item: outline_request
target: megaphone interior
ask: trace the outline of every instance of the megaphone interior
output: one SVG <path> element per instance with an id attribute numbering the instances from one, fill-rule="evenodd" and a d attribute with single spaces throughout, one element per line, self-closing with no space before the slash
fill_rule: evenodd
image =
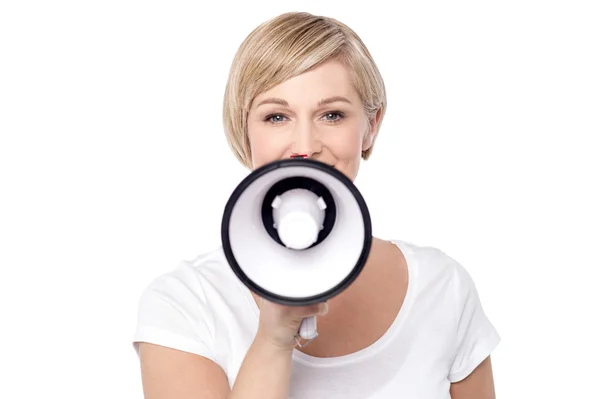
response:
<path id="1" fill-rule="evenodd" d="M 257 168 L 237 185 L 224 208 L 221 230 L 222 245 L 226 259 L 233 271 L 243 284 L 259 296 L 276 303 L 291 306 L 303 306 L 325 301 L 337 295 L 349 286 L 360 274 L 369 256 L 372 238 L 370 213 L 364 199 L 352 181 L 340 171 L 331 166 L 315 160 L 300 157 L 275 161 Z M 318 336 L 315 316 L 302 321 L 299 334 L 303 339 L 311 341 Z"/>

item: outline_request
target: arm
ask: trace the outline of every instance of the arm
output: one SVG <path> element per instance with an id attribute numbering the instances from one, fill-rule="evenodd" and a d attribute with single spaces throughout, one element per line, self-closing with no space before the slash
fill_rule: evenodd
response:
<path id="1" fill-rule="evenodd" d="M 243 362 L 232 391 L 230 391 L 227 378 L 222 368 L 209 359 L 190 353 L 147 343 L 140 343 L 139 348 L 144 399 L 164 399 L 168 398 L 189 399 L 285 399 L 288 395 L 292 350 L 274 345 L 265 339 L 257 338 L 251 346 Z"/>
<path id="2" fill-rule="evenodd" d="M 264 339 L 257 337 L 249 349 L 243 362 L 230 395 L 229 394 L 228 399 L 285 399 L 288 397 L 292 358 L 292 348 L 286 348 L 275 345 Z"/>
<path id="3" fill-rule="evenodd" d="M 495 390 L 491 362 L 491 358 L 488 356 L 471 374 L 461 381 L 451 384 L 450 393 L 452 399 L 496 399 Z"/>
<path id="4" fill-rule="evenodd" d="M 139 345 L 139 353 L 144 399 L 164 399 L 169 398 L 190 399 L 204 398 L 209 399 L 226 399 L 229 389 L 226 376 L 222 369 L 213 361 L 198 355 L 148 343 L 142 342 Z"/>

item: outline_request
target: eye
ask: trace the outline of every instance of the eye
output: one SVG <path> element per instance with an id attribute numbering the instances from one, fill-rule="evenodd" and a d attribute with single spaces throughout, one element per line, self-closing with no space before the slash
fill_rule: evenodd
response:
<path id="1" fill-rule="evenodd" d="M 329 112 L 324 115 L 325 118 L 327 122 L 339 122 L 344 117 L 343 113 L 335 111 L 333 112 Z"/>
<path id="2" fill-rule="evenodd" d="M 264 118 L 264 121 L 276 124 L 280 123 L 284 121 L 285 116 L 281 114 L 270 114 Z"/>

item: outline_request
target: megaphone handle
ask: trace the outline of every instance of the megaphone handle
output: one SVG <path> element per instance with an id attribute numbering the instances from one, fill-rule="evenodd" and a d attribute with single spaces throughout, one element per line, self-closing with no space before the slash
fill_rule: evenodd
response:
<path id="1" fill-rule="evenodd" d="M 317 327 L 317 316 L 312 316 L 302 320 L 299 331 L 300 337 L 306 340 L 312 340 L 318 336 Z"/>

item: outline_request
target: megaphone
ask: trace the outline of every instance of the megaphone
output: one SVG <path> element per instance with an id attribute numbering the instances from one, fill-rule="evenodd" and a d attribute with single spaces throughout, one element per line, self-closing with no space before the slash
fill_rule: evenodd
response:
<path id="1" fill-rule="evenodd" d="M 355 280 L 362 270 L 370 253 L 372 238 L 371 218 L 366 202 L 353 182 L 339 170 L 322 162 L 302 157 L 293 157 L 288 159 L 273 161 L 254 170 L 237 185 L 226 204 L 223 214 L 221 229 L 222 247 L 226 258 L 234 273 L 245 286 L 258 295 L 273 302 L 290 306 L 303 306 L 325 301 L 339 294 Z M 310 342 L 318 336 L 316 315 L 303 320 L 297 335 Z"/>

